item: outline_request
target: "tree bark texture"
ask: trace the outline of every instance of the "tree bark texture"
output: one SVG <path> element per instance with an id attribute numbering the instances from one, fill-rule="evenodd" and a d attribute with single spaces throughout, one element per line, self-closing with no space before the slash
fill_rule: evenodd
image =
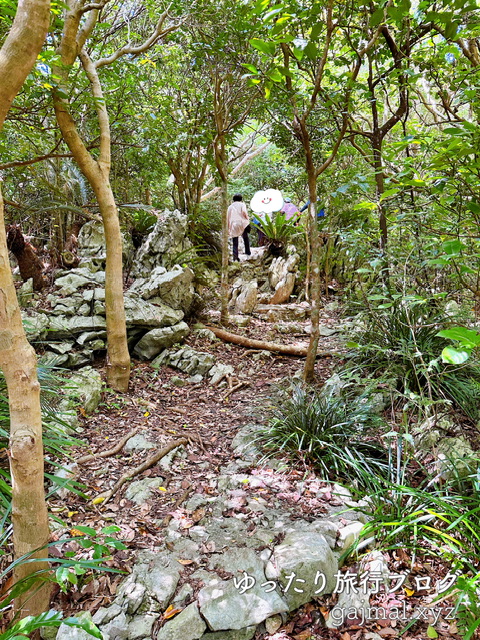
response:
<path id="1" fill-rule="evenodd" d="M 320 334 L 319 333 L 319 325 L 321 294 L 320 261 L 321 259 L 321 243 L 318 229 L 317 214 L 317 191 L 316 174 L 311 157 L 306 153 L 306 164 L 309 192 L 310 203 L 308 209 L 308 220 L 311 254 L 311 274 L 310 272 L 311 282 L 310 300 L 311 302 L 311 332 L 309 345 L 303 373 L 303 377 L 304 381 L 309 382 L 313 380 L 314 376 L 314 369 Z"/>
<path id="2" fill-rule="evenodd" d="M 4 219 L 3 199 L 0 190 L 0 367 L 5 377 L 8 392 L 10 420 L 9 456 L 12 481 L 12 515 L 15 560 L 43 546 L 31 556 L 39 562 L 19 563 L 15 569 L 14 580 L 18 581 L 34 573 L 48 568 L 46 561 L 48 550 L 46 546 L 49 537 L 48 518 L 44 491 L 42 425 L 40 402 L 40 389 L 37 377 L 37 363 L 35 353 L 26 338 L 10 267 Z M 41 49 L 49 27 L 50 0 L 19 0 L 14 21 L 0 51 L 0 131 L 13 100 L 21 88 Z M 48 608 L 50 592 L 49 585 L 37 583 L 31 589 L 16 599 L 15 606 L 21 617 L 40 614 Z"/>
<path id="3" fill-rule="evenodd" d="M 25 238 L 20 228 L 16 225 L 10 225 L 7 230 L 7 247 L 14 255 L 18 263 L 21 276 L 24 282 L 32 278 L 33 280 L 33 289 L 38 292 L 46 286 L 47 280 L 43 274 L 44 266 L 37 254 L 36 250 Z"/>
<path id="4" fill-rule="evenodd" d="M 128 350 L 123 291 L 122 240 L 118 213 L 110 181 L 111 149 L 110 125 L 102 89 L 96 67 L 82 47 L 82 43 L 87 36 L 79 28 L 81 14 L 73 8 L 66 16 L 63 35 L 59 50 L 64 65 L 71 64 L 79 57 L 90 84 L 95 103 L 100 131 L 100 150 L 98 160 L 93 158 L 82 139 L 70 113 L 68 103 L 55 92 L 53 95 L 56 118 L 62 134 L 80 169 L 87 179 L 95 194 L 103 221 L 106 244 L 106 280 L 105 284 L 107 339 L 107 383 L 117 391 L 124 392 L 128 390 L 130 374 L 130 358 Z M 57 72 L 65 84 L 68 78 L 68 70 L 58 67 Z M 90 24 L 92 29 L 96 19 L 94 15 Z"/>
<path id="5" fill-rule="evenodd" d="M 17 559 L 47 544 L 49 536 L 48 520 L 44 489 L 44 471 L 40 398 L 40 388 L 37 377 L 37 362 L 35 352 L 26 339 L 10 267 L 4 222 L 3 203 L 0 192 L 0 365 L 6 380 L 9 400 L 10 424 L 9 457 L 12 482 L 12 516 L 15 557 Z M 48 608 L 50 592 L 49 585 L 37 585 L 17 599 L 16 608 L 22 616 L 40 614 Z M 36 571 L 48 570 L 47 558 L 48 548 L 43 548 L 29 556 L 40 560 L 17 565 L 14 575 L 14 582 L 24 579 Z"/>

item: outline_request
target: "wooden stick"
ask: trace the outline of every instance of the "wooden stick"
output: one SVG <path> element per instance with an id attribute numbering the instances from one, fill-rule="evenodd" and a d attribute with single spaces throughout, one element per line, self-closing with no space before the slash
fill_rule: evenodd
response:
<path id="1" fill-rule="evenodd" d="M 89 454 L 82 457 L 77 460 L 77 464 L 83 464 L 90 461 L 94 460 L 98 458 L 103 458 L 110 457 L 116 454 L 122 450 L 128 440 L 132 437 L 138 432 L 138 427 L 130 432 L 112 448 L 106 451 L 94 454 Z"/>
<path id="2" fill-rule="evenodd" d="M 264 350 L 275 352 L 286 355 L 290 355 L 300 357 L 306 357 L 308 348 L 294 345 L 284 345 L 257 340 L 231 333 L 213 326 L 206 327 L 211 330 L 215 335 L 224 341 L 253 349 Z M 317 352 L 317 356 L 324 357 L 342 357 L 342 354 L 335 352 Z"/>
<path id="3" fill-rule="evenodd" d="M 223 395 L 222 400 L 223 401 L 232 394 L 236 391 L 245 386 L 249 386 L 249 383 L 245 382 L 241 382 L 236 385 L 230 389 Z"/>
<path id="4" fill-rule="evenodd" d="M 157 463 L 162 458 L 178 446 L 184 445 L 188 442 L 186 438 L 182 438 L 172 442 L 149 458 L 146 461 L 129 472 L 126 472 L 117 482 L 111 490 L 101 493 L 94 499 L 95 503 L 101 498 L 103 498 L 102 503 L 103 505 L 112 498 L 125 483 Z"/>

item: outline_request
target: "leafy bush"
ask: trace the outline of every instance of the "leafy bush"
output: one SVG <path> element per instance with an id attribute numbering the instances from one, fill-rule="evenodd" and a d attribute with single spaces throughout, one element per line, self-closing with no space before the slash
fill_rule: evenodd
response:
<path id="1" fill-rule="evenodd" d="M 261 229 L 265 234 L 272 253 L 280 252 L 285 245 L 303 232 L 303 228 L 295 224 L 295 219 L 291 218 L 287 220 L 284 214 L 278 213 L 273 215 L 273 217 L 266 215 L 260 226 Z"/>
<path id="2" fill-rule="evenodd" d="M 332 397 L 297 386 L 290 397 L 280 399 L 272 406 L 272 415 L 267 425 L 259 432 L 258 439 L 273 455 L 279 451 L 287 451 L 304 456 L 322 471 L 328 478 L 337 477 L 360 481 L 368 486 L 368 474 L 384 475 L 387 468 L 383 450 L 378 443 L 367 439 L 372 427 L 379 423 L 379 418 L 371 411 L 371 407 L 366 398 L 349 395 L 345 397 Z"/>
<path id="3" fill-rule="evenodd" d="M 355 342 L 349 343 L 354 349 L 351 355 L 350 368 L 358 367 L 371 379 L 396 380 L 397 391 L 407 395 L 416 394 L 427 400 L 426 404 L 447 400 L 452 403 L 474 421 L 480 419 L 480 366 L 474 358 L 460 366 L 442 362 L 441 355 L 443 349 L 451 344 L 448 340 L 438 335 L 439 331 L 449 326 L 449 321 L 439 308 L 428 304 L 426 300 L 413 297 L 409 298 L 400 296 L 376 307 L 372 307 L 364 314 L 362 320 L 366 327 L 353 335 Z"/>

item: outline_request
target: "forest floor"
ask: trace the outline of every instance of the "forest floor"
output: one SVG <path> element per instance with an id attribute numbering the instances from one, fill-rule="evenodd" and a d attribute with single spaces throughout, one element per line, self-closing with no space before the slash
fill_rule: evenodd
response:
<path id="1" fill-rule="evenodd" d="M 75 526 L 90 526 L 97 530 L 112 524 L 120 527 L 119 537 L 128 549 L 115 552 L 109 566 L 128 572 L 139 549 L 154 549 L 163 544 L 162 527 L 173 516 L 181 515 L 183 502 L 193 493 L 211 493 L 210 479 L 218 475 L 232 460 L 231 440 L 242 426 L 264 421 L 269 399 L 281 383 L 302 371 L 304 360 L 255 350 L 198 337 L 193 332 L 186 343 L 197 350 L 211 353 L 217 362 L 232 365 L 235 371 L 230 392 L 226 380 L 214 387 L 207 378 L 198 384 L 187 383 L 188 375 L 168 367 L 153 369 L 149 363 L 135 362 L 130 390 L 127 394 L 119 395 L 107 390 L 99 407 L 93 415 L 81 417 L 82 439 L 88 444 L 74 453 L 74 458 L 93 452 L 97 454 L 112 447 L 133 429 L 156 445 L 152 450 L 123 451 L 116 456 L 95 459 L 80 466 L 84 498 L 71 493 L 50 499 L 50 511 L 67 525 L 53 533 L 56 539 L 68 531 L 75 536 Z M 384 637 L 398 637 L 398 628 L 370 623 L 365 626 L 353 625 L 338 632 L 322 628 L 315 610 L 333 601 L 324 598 L 322 603 L 305 605 L 290 617 L 286 626 L 272 636 L 260 635 L 255 637 L 279 640 L 296 639 L 378 640 Z M 139 506 L 124 496 L 127 484 L 106 504 L 92 504 L 93 499 L 107 489 L 129 469 L 134 469 L 158 449 L 179 438 L 187 438 L 186 455 L 182 464 L 173 464 L 166 470 L 158 464 L 146 470 L 134 480 L 162 476 L 162 486 L 156 487 L 151 498 Z M 103 573 L 87 584 L 66 594 L 57 591 L 53 604 L 70 614 L 80 610 L 93 612 L 112 601 L 123 576 L 115 573 Z M 294 336 L 276 335 L 272 323 L 252 317 L 249 327 L 234 330 L 249 338 L 308 343 L 308 334 Z M 321 386 L 341 360 L 337 357 L 321 357 L 316 364 L 316 383 Z M 298 460 L 289 465 L 283 476 L 294 485 L 302 477 L 315 471 L 306 464 L 298 464 Z M 336 336 L 321 338 L 321 351 L 341 351 L 342 347 Z M 405 640 L 425 639 L 426 624 L 418 623 L 404 636 Z M 309 518 L 312 508 L 306 497 L 299 497 L 297 506 L 299 517 Z M 322 326 L 334 328 L 340 323 L 334 312 L 322 312 Z M 444 637 L 458 638 L 452 625 L 445 624 Z M 65 550 L 78 551 L 78 545 L 73 541 Z M 261 496 L 268 501 L 267 491 Z"/>

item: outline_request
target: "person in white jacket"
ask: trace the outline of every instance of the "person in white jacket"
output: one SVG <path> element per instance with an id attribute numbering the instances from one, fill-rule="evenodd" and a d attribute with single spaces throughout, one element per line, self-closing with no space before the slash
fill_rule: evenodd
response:
<path id="1" fill-rule="evenodd" d="M 233 250 L 233 257 L 234 261 L 239 261 L 238 248 L 238 239 L 241 235 L 244 242 L 246 255 L 251 255 L 248 232 L 250 231 L 249 217 L 245 203 L 241 194 L 234 195 L 232 204 L 228 207 L 227 214 L 227 221 L 229 237 L 232 238 Z"/>

